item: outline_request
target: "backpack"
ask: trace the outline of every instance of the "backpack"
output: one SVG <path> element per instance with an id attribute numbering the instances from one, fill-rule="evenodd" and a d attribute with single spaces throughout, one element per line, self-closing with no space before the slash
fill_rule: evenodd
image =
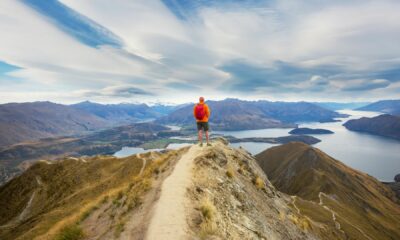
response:
<path id="1" fill-rule="evenodd" d="M 197 104 L 195 108 L 195 116 L 197 120 L 203 120 L 204 116 L 205 118 L 206 113 L 204 104 Z"/>

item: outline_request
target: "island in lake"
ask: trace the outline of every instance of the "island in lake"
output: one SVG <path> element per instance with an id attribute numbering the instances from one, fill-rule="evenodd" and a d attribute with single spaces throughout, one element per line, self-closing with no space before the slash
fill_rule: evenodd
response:
<path id="1" fill-rule="evenodd" d="M 324 129 L 320 129 L 302 128 L 295 128 L 289 132 L 289 134 L 298 135 L 315 134 L 332 134 L 335 132 L 328 130 Z"/>

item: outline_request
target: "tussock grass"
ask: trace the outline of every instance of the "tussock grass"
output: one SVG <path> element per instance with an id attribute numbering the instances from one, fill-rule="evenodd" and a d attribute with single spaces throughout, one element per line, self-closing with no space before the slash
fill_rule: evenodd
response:
<path id="1" fill-rule="evenodd" d="M 226 174 L 229 178 L 233 178 L 235 174 L 234 169 L 233 171 L 232 167 L 228 167 L 226 173 Z"/>
<path id="2" fill-rule="evenodd" d="M 200 209 L 203 217 L 208 220 L 210 220 L 214 219 L 215 213 L 216 213 L 216 209 L 214 205 L 208 198 L 204 198 L 201 203 Z"/>
<path id="3" fill-rule="evenodd" d="M 306 218 L 302 217 L 298 217 L 294 215 L 289 215 L 288 217 L 292 222 L 303 230 L 306 231 L 310 229 L 311 228 L 311 224 L 309 220 Z"/>
<path id="4" fill-rule="evenodd" d="M 203 218 L 203 220 L 201 224 L 200 225 L 200 230 L 199 235 L 202 239 L 206 239 L 208 235 L 215 235 L 217 232 L 217 225 L 215 220 L 217 212 L 216 208 L 212 202 L 207 198 L 205 198 L 201 201 L 200 206 L 200 210 L 202 214 Z"/>
<path id="5" fill-rule="evenodd" d="M 96 204 L 95 206 L 91 207 L 85 211 L 84 211 L 79 220 L 79 222 L 82 222 L 90 216 L 91 214 L 92 213 L 99 208 Z"/>
<path id="6" fill-rule="evenodd" d="M 258 176 L 254 176 L 256 177 L 253 179 L 253 184 L 259 189 L 263 189 L 265 188 L 265 184 L 263 180 Z"/>
<path id="7" fill-rule="evenodd" d="M 116 200 L 120 200 L 123 196 L 124 195 L 122 190 L 120 191 L 119 191 L 116 197 Z"/>
<path id="8" fill-rule="evenodd" d="M 109 196 L 107 195 L 105 196 L 104 197 L 101 202 L 101 204 L 107 203 L 109 198 Z"/>
<path id="9" fill-rule="evenodd" d="M 279 218 L 282 222 L 283 221 L 286 219 L 286 214 L 284 212 L 280 211 L 279 214 Z"/>
<path id="10" fill-rule="evenodd" d="M 84 238 L 84 234 L 82 229 L 76 224 L 75 224 L 64 227 L 64 228 L 59 232 L 55 238 L 55 240 L 79 240 Z"/>
<path id="11" fill-rule="evenodd" d="M 118 223 L 115 227 L 114 231 L 114 235 L 115 237 L 119 237 L 120 235 L 124 230 L 125 224 L 125 222 L 122 222 L 122 221 Z"/>

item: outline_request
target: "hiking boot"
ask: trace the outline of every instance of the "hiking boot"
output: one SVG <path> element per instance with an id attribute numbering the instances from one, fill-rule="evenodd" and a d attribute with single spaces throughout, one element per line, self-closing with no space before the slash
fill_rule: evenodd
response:
<path id="1" fill-rule="evenodd" d="M 202 147 L 203 145 L 202 141 L 200 144 L 199 142 L 199 146 Z"/>
<path id="2" fill-rule="evenodd" d="M 211 143 L 207 143 L 207 146 L 212 146 Z"/>

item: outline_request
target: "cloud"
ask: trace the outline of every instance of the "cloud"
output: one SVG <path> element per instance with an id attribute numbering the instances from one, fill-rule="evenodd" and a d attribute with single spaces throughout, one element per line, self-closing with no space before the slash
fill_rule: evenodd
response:
<path id="1" fill-rule="evenodd" d="M 54 100 L 55 95 L 47 93 L 56 92 L 66 100 L 70 92 L 86 92 L 93 97 L 101 97 L 104 101 L 125 96 L 146 96 L 161 99 L 175 98 L 184 102 L 191 91 L 208 96 L 250 96 L 262 98 L 270 95 L 302 99 L 305 95 L 310 98 L 338 98 L 353 97 L 351 91 L 370 91 L 364 98 L 398 96 L 398 83 L 400 79 L 400 14 L 400 2 L 392 0 L 374 1 L 370 0 L 336 1 L 293 1 L 289 0 L 271 1 L 191 1 L 151 0 L 147 1 L 69 0 L 51 1 L 45 4 L 30 0 L 19 1 L 3 0 L 0 4 L 0 32 L 7 32 L 0 39 L 0 60 L 19 68 L 7 73 L 11 80 L 24 79 L 17 85 L 8 81 L 0 86 L 2 95 L 15 85 L 22 98 L 26 91 L 35 91 L 45 99 Z M 132 89 L 121 92 L 106 89 L 117 89 L 127 85 Z M 70 94 L 71 100 L 79 96 Z"/>
<path id="2" fill-rule="evenodd" d="M 175 89 L 186 90 L 199 90 L 199 87 L 194 86 L 194 85 L 181 82 L 172 82 L 168 84 L 168 87 Z"/>
<path id="3" fill-rule="evenodd" d="M 22 0 L 25 4 L 33 8 L 45 16 L 49 18 L 49 20 L 53 22 L 61 29 L 69 34 L 73 36 L 80 41 L 91 46 L 108 45 L 117 46 L 121 46 L 121 40 L 114 34 L 107 29 L 88 18 L 69 8 L 64 5 L 58 1 L 50 1 Z"/>
<path id="4" fill-rule="evenodd" d="M 376 79 L 372 80 L 354 80 L 348 83 L 347 84 L 347 85 L 342 88 L 342 90 L 347 91 L 365 91 L 388 87 L 390 85 L 390 81 L 389 81 L 385 79 Z"/>
<path id="5" fill-rule="evenodd" d="M 77 92 L 77 93 L 83 97 L 87 98 L 94 97 L 109 97 L 126 98 L 139 97 L 144 95 L 145 96 L 151 96 L 155 95 L 155 94 L 133 86 L 111 86 L 96 91 L 90 90 L 81 90 Z"/>
<path id="6" fill-rule="evenodd" d="M 313 85 L 322 86 L 328 85 L 329 84 L 329 80 L 324 77 L 323 77 L 319 75 L 314 75 L 310 78 L 309 82 Z"/>
<path id="7" fill-rule="evenodd" d="M 339 74 L 342 70 L 334 66 L 305 67 L 280 61 L 275 62 L 270 66 L 264 66 L 239 60 L 237 61 L 233 61 L 227 64 L 220 66 L 220 68 L 231 76 L 222 87 L 229 86 L 228 90 L 251 92 L 268 88 L 272 88 L 275 90 L 289 91 L 308 90 L 321 90 L 321 88 L 316 89 L 315 86 L 324 86 L 329 84 L 328 78 L 332 75 Z"/>

